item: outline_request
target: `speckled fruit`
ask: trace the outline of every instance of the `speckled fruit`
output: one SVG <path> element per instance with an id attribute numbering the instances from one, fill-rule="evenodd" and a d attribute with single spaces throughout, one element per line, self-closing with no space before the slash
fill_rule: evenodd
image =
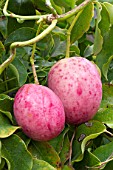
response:
<path id="1" fill-rule="evenodd" d="M 102 97 L 102 85 L 99 73 L 96 67 L 93 63 L 86 59 L 81 57 L 70 57 L 72 58 L 67 58 L 63 59 L 58 62 L 51 68 L 49 73 L 48 76 L 48 87 L 52 89 L 59 97 L 63 103 L 66 115 L 66 122 L 70 124 L 80 124 L 89 120 L 93 118 L 93 117 L 96 113 L 100 105 L 100 104 Z"/>
<path id="2" fill-rule="evenodd" d="M 61 101 L 55 93 L 47 87 L 39 85 L 33 84 L 26 84 L 20 88 L 16 94 L 14 101 L 14 114 L 17 122 L 22 128 L 25 134 L 31 138 L 35 140 L 44 141 L 50 140 L 50 139 L 54 138 L 60 134 L 64 127 L 65 121 L 65 116 L 64 109 L 63 105 Z"/>

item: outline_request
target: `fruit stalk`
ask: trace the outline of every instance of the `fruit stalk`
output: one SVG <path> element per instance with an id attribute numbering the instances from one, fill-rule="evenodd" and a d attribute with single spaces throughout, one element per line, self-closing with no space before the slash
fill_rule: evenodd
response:
<path id="1" fill-rule="evenodd" d="M 64 58 L 69 58 L 70 56 L 70 44 L 71 46 L 70 38 L 71 32 L 77 20 L 77 19 L 81 13 L 81 10 L 74 19 L 71 24 L 68 30 L 67 31 L 67 40 L 66 53 L 66 57 Z"/>
<path id="2" fill-rule="evenodd" d="M 31 64 L 33 73 L 34 79 L 35 84 L 39 84 L 39 83 L 37 75 L 35 66 L 34 61 L 34 56 L 36 47 L 36 43 L 34 43 L 32 53 L 30 59 Z M 42 21 L 39 25 L 38 29 L 37 30 L 36 36 L 38 36 L 40 32 L 42 25 L 43 22 Z"/>

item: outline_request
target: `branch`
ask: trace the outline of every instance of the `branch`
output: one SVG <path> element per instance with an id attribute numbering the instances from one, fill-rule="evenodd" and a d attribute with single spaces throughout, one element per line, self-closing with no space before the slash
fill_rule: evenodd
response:
<path id="1" fill-rule="evenodd" d="M 39 84 L 39 83 L 37 75 L 35 66 L 34 62 L 34 58 L 36 46 L 36 42 L 33 46 L 32 54 L 31 55 L 30 60 L 32 68 L 34 79 L 35 84 Z M 40 32 L 42 25 L 43 22 L 42 21 L 39 25 L 38 29 L 37 30 L 36 36 L 38 36 Z"/>
<path id="2" fill-rule="evenodd" d="M 3 11 L 4 15 L 9 17 L 16 18 L 17 18 L 17 21 L 23 22 L 25 20 L 37 20 L 42 18 L 44 20 L 48 21 L 49 18 L 49 20 L 53 20 L 57 19 L 58 21 L 62 21 L 67 19 L 74 15 L 80 11 L 86 6 L 90 3 L 96 0 L 86 0 L 82 3 L 74 8 L 70 11 L 68 11 L 68 12 L 61 15 L 57 15 L 54 8 L 50 5 L 49 6 L 51 9 L 53 14 L 40 15 L 26 16 L 17 15 L 13 13 L 9 13 L 7 12 L 8 4 L 9 0 L 6 0 L 5 7 L 4 5 Z M 50 0 L 45 0 L 48 1 Z"/>
<path id="3" fill-rule="evenodd" d="M 57 16 L 57 13 L 55 9 L 53 8 L 50 0 L 46 0 L 46 4 L 47 6 L 51 11 L 53 15 Z"/>
<path id="4" fill-rule="evenodd" d="M 37 20 L 41 18 L 46 19 L 47 19 L 47 18 L 49 14 L 45 15 L 37 15 L 29 16 L 25 16 L 17 15 L 13 13 L 8 13 L 7 11 L 9 0 L 6 0 L 6 2 L 3 9 L 3 12 L 5 16 L 13 18 L 17 18 L 17 21 L 22 20 L 22 21 L 29 20 Z"/>
<path id="5" fill-rule="evenodd" d="M 16 42 L 12 43 L 10 47 L 11 53 L 10 57 L 3 63 L 0 65 L 0 75 L 8 65 L 14 60 L 16 53 L 16 48 L 18 47 L 22 47 L 31 45 L 41 40 L 42 39 L 53 30 L 57 23 L 57 20 L 53 20 L 50 26 L 44 30 L 44 31 L 34 38 L 30 40 L 22 42 Z"/>
<path id="6" fill-rule="evenodd" d="M 58 21 L 62 21 L 67 19 L 71 17 L 83 9 L 85 8 L 83 7 L 85 7 L 90 3 L 94 1 L 95 0 L 85 0 L 84 2 L 74 8 L 70 11 L 69 11 L 66 13 L 58 16 Z"/>

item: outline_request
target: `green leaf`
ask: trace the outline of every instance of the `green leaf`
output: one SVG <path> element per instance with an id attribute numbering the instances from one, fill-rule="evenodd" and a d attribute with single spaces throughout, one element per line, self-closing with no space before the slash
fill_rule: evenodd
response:
<path id="1" fill-rule="evenodd" d="M 104 169 L 104 170 L 108 170 L 112 169 L 113 165 L 113 161 L 109 161 L 111 162 L 108 162 Z"/>
<path id="2" fill-rule="evenodd" d="M 84 57 L 88 57 L 92 55 L 93 53 L 93 51 L 94 45 L 88 46 L 90 45 L 88 45 L 85 50 L 84 53 Z"/>
<path id="3" fill-rule="evenodd" d="M 33 159 L 33 166 L 32 170 L 56 170 L 56 168 L 55 168 L 48 163 L 44 161 L 43 160 Z"/>
<path id="4" fill-rule="evenodd" d="M 27 151 L 25 143 L 16 135 L 13 135 L 8 138 L 3 140 L 2 141 L 2 159 L 3 157 L 6 161 L 8 166 L 8 169 L 15 170 L 31 170 L 33 165 L 33 162 L 31 154 Z"/>
<path id="5" fill-rule="evenodd" d="M 99 21 L 98 26 L 101 31 L 101 35 L 104 37 L 105 34 L 109 31 L 110 25 L 110 19 L 109 14 L 107 10 L 105 5 L 102 3 L 101 5 L 102 9 L 100 14 L 101 16 L 100 15 L 101 18 L 100 23 Z"/>
<path id="6" fill-rule="evenodd" d="M 97 156 L 96 158 L 96 154 L 95 156 L 90 150 L 91 150 L 89 147 L 88 152 L 88 158 L 89 162 L 88 160 L 87 165 L 89 167 L 96 167 L 101 165 L 101 162 Z"/>
<path id="7" fill-rule="evenodd" d="M 5 50 L 5 48 L 2 42 L 0 40 L 0 58 Z"/>
<path id="8" fill-rule="evenodd" d="M 104 4 L 106 7 L 108 11 L 110 18 L 110 23 L 113 24 L 113 5 L 107 2 L 104 2 Z"/>
<path id="9" fill-rule="evenodd" d="M 76 22 L 72 30 L 71 35 L 71 43 L 75 42 L 77 40 L 82 37 L 85 32 L 89 29 L 91 20 L 93 16 L 93 13 L 94 7 L 92 3 L 91 3 L 88 5 L 80 12 L 75 16 L 76 18 Z"/>
<path id="10" fill-rule="evenodd" d="M 65 165 L 62 170 L 74 170 L 73 167 L 66 165 Z"/>
<path id="11" fill-rule="evenodd" d="M 19 74 L 17 68 L 12 64 L 10 64 L 9 67 L 12 71 L 17 79 L 17 80 L 19 84 Z"/>
<path id="12" fill-rule="evenodd" d="M 103 94 L 102 101 L 100 107 L 100 108 L 94 118 L 94 119 L 99 121 L 105 123 L 108 127 L 113 128 L 113 86 L 108 84 L 107 86 L 107 84 L 103 84 L 102 90 L 103 88 Z"/>
<path id="13" fill-rule="evenodd" d="M 20 42 L 29 40 L 35 37 L 36 33 L 36 30 L 32 28 L 26 27 L 22 27 L 24 28 L 20 28 L 15 31 L 12 32 L 8 37 L 5 42 L 5 45 L 9 45 L 14 42 Z"/>
<path id="14" fill-rule="evenodd" d="M 59 155 L 60 158 L 62 163 L 63 164 L 68 160 L 70 155 L 69 156 L 70 150 L 70 143 L 68 135 L 66 133 L 66 136 L 65 136 L 62 149 Z"/>
<path id="15" fill-rule="evenodd" d="M 66 50 L 66 41 L 60 41 L 60 37 L 59 36 L 55 36 L 57 37 L 53 37 L 55 38 L 54 41 L 54 47 L 51 54 L 51 57 L 55 57 L 63 55 L 64 56 L 65 56 Z"/>
<path id="16" fill-rule="evenodd" d="M 110 64 L 113 59 L 113 55 L 108 59 L 107 63 L 103 64 L 102 70 L 103 74 L 107 81 L 108 81 L 108 76 L 107 78 L 108 72 L 108 71 Z"/>
<path id="17" fill-rule="evenodd" d="M 29 145 L 29 150 L 35 158 L 41 159 L 47 162 L 51 165 L 56 168 L 60 168 L 61 164 L 61 163 L 60 159 L 57 153 L 54 149 L 48 142 L 32 141 L 32 145 Z"/>
<path id="18" fill-rule="evenodd" d="M 111 142 L 105 145 L 103 145 L 99 147 L 92 152 L 92 156 L 93 155 L 100 161 L 100 165 L 98 166 L 102 165 L 105 166 L 106 164 L 107 163 L 112 160 L 113 160 L 113 151 L 112 153 L 113 147 L 113 142 Z M 90 162 L 90 160 L 91 159 L 93 158 L 91 158 L 89 159 L 90 167 L 92 164 L 90 163 L 93 163 L 94 162 Z M 91 155 L 90 153 L 90 157 L 91 157 Z M 94 164 L 92 165 L 94 166 Z"/>
<path id="19" fill-rule="evenodd" d="M 92 139 L 96 138 L 98 136 L 104 132 L 106 131 L 106 127 L 100 122 L 95 120 L 91 120 L 91 121 L 85 123 L 79 126 L 76 133 L 76 141 L 77 141 L 75 146 L 79 148 L 81 148 L 81 149 L 80 153 L 81 152 L 78 156 L 74 161 L 76 161 L 77 162 L 82 160 L 83 158 L 86 145 L 86 143 Z"/>
<path id="20" fill-rule="evenodd" d="M 101 108 L 113 108 L 113 86 L 108 84 L 103 84 L 102 90 L 103 88 L 103 94 L 102 101 L 100 107 Z"/>
<path id="21" fill-rule="evenodd" d="M 15 67 L 18 72 L 15 73 L 16 76 L 19 84 L 19 86 L 21 86 L 26 82 L 28 74 L 27 71 L 27 69 L 24 65 L 19 58 L 15 58 L 13 62 L 12 63 Z"/>
<path id="22" fill-rule="evenodd" d="M 50 0 L 53 7 L 57 12 L 57 13 L 61 15 L 62 13 L 62 8 L 54 3 L 54 0 Z"/>
<path id="23" fill-rule="evenodd" d="M 0 94 L 0 112 L 4 113 L 10 120 L 11 121 L 13 122 L 13 118 L 11 114 L 13 110 L 13 105 L 14 99 L 10 97 L 9 96 L 4 94 Z"/>
<path id="24" fill-rule="evenodd" d="M 64 139 L 66 135 L 69 130 L 69 128 L 65 128 L 60 135 L 57 135 L 59 136 L 49 141 L 50 145 L 52 145 L 58 154 L 60 154 L 63 147 Z"/>
<path id="25" fill-rule="evenodd" d="M 101 31 L 98 26 L 98 25 L 101 20 L 101 13 L 102 7 L 100 3 L 98 2 L 96 2 L 97 12 L 97 18 L 96 29 L 95 33 L 94 46 L 94 50 L 93 48 L 94 55 L 98 54 L 101 50 L 102 49 L 103 39 L 102 34 L 101 36 Z"/>
<path id="26" fill-rule="evenodd" d="M 21 129 L 20 128 L 19 126 L 15 126 L 11 125 L 11 124 L 8 118 L 5 116 L 0 112 L 0 138 L 4 138 L 8 137 L 14 133 L 17 129 Z"/>
<path id="27" fill-rule="evenodd" d="M 6 38 L 7 34 L 7 18 L 5 16 L 1 16 L 0 19 L 0 31 L 3 37 Z"/>
<path id="28" fill-rule="evenodd" d="M 93 119 L 94 119 L 106 124 L 107 126 L 113 129 L 113 109 L 111 108 L 100 108 L 96 115 Z"/>
<path id="29" fill-rule="evenodd" d="M 32 0 L 10 0 L 8 4 L 8 10 L 18 15 L 23 15 L 27 16 L 31 15 L 35 15 L 35 9 L 32 2 L 30 1 Z M 8 36 L 12 31 L 13 33 L 15 29 L 16 30 L 22 27 L 29 27 L 33 28 L 35 23 L 35 20 L 24 21 L 24 22 L 20 24 L 20 22 L 19 24 L 15 18 L 13 18 L 9 17 L 8 20 L 8 26 L 7 28 L 8 32 Z"/>
<path id="30" fill-rule="evenodd" d="M 99 54 L 97 55 L 96 59 L 96 63 L 100 68 L 101 70 L 103 66 L 103 64 L 107 63 L 107 62 L 110 56 L 111 57 L 113 54 L 113 49 L 112 45 L 113 39 L 113 26 L 111 26 L 111 27 L 104 37 L 103 42 L 103 47 Z"/>

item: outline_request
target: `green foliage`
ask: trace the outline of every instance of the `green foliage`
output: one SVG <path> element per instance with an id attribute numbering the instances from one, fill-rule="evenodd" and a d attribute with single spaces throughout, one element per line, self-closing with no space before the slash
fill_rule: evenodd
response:
<path id="1" fill-rule="evenodd" d="M 101 77 L 103 85 L 103 95 L 100 107 L 95 117 L 91 120 L 75 127 L 67 125 L 60 135 L 48 142 L 34 141 L 29 138 L 23 133 L 21 128 L 16 123 L 13 113 L 13 104 L 15 95 L 18 89 L 25 83 L 33 83 L 34 79 L 30 59 L 33 49 L 33 45 L 19 47 L 19 45 L 17 45 L 15 58 L 3 72 L 0 76 L 0 170 L 72 170 L 75 168 L 76 170 L 99 169 L 110 170 L 113 166 L 113 157 L 112 153 L 113 147 L 113 44 L 113 2 L 111 1 L 100 0 L 98 1 L 91 2 L 75 14 L 64 21 L 58 21 L 57 26 L 45 37 L 36 43 L 36 47 L 34 50 L 34 59 L 36 71 L 40 84 L 46 86 L 48 73 L 53 64 L 66 56 L 67 44 L 68 44 L 67 37 L 68 32 L 73 20 L 75 20 L 70 36 L 70 57 L 75 56 L 82 56 L 94 62 L 100 69 L 102 77 Z M 46 17 L 41 25 L 36 23 L 36 19 L 30 20 L 21 20 L 17 18 L 8 17 L 4 16 L 2 9 L 5 1 L 3 0 L 0 3 L 0 64 L 10 57 L 10 48 L 12 43 L 17 42 L 22 42 L 30 40 L 36 37 L 36 33 L 38 29 L 38 34 L 42 33 L 50 24 Z M 18 15 L 27 16 L 32 16 L 36 14 L 41 16 L 52 13 L 51 9 L 45 5 L 46 0 L 9 0 L 8 11 L 9 11 Z M 59 16 L 69 11 L 83 2 L 83 0 L 50 0 L 51 4 L 58 14 Z"/>

